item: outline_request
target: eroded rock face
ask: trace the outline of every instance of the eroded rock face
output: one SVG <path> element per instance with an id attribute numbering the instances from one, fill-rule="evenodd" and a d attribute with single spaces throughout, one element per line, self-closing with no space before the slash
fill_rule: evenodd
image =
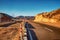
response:
<path id="1" fill-rule="evenodd" d="M 51 12 L 44 12 L 35 16 L 35 20 L 33 21 L 38 22 L 48 22 L 55 23 L 59 21 L 60 21 L 60 9 L 56 10 L 55 10 Z"/>

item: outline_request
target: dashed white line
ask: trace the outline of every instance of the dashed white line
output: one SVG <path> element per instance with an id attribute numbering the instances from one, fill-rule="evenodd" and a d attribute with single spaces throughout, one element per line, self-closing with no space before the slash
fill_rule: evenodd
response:
<path id="1" fill-rule="evenodd" d="M 52 32 L 54 31 L 48 28 L 46 26 L 45 29 L 51 32 Z"/>

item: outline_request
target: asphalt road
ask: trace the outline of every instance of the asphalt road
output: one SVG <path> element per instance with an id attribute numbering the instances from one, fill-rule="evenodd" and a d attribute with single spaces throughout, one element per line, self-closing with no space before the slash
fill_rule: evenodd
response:
<path id="1" fill-rule="evenodd" d="M 55 28 L 51 26 L 48 25 L 35 23 L 31 21 L 27 21 L 29 22 L 26 22 L 25 27 L 27 28 L 28 27 L 33 39 L 34 40 L 60 40 L 60 29 L 59 28 Z M 29 38 L 29 33 L 28 35 L 28 40 Z"/>

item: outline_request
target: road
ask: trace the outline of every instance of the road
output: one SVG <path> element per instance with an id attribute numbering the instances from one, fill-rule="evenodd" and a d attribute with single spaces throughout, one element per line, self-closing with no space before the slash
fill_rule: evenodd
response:
<path id="1" fill-rule="evenodd" d="M 55 27 L 49 26 L 49 25 L 45 25 L 45 24 L 38 24 L 38 23 L 35 23 L 31 21 L 28 21 L 26 22 L 25 27 L 27 28 L 28 27 L 33 39 L 33 40 L 60 40 L 60 29 L 57 28 L 54 28 Z M 29 36 L 29 35 L 28 36 Z M 29 38 L 29 37 L 28 38 Z"/>

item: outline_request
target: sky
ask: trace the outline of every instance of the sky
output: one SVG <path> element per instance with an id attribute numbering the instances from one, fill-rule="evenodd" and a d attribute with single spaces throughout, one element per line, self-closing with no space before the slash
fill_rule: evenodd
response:
<path id="1" fill-rule="evenodd" d="M 53 10 L 55 10 L 59 8 L 60 8 L 60 0 L 0 0 L 0 12 L 2 12 L 10 15 L 15 17 L 16 16 L 34 16 L 39 13 L 45 12 L 49 12 Z"/>

